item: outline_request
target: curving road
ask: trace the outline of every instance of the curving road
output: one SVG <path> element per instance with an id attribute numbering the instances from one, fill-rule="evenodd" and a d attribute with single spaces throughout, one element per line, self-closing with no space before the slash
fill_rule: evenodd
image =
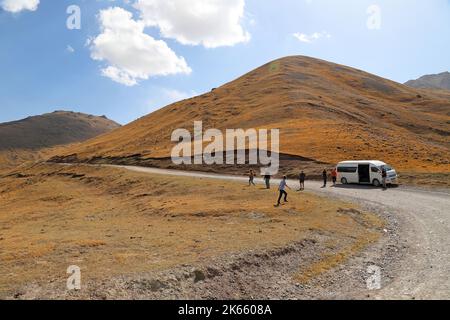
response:
<path id="1" fill-rule="evenodd" d="M 402 227 L 399 235 L 406 244 L 408 249 L 397 267 L 395 267 L 393 280 L 380 290 L 375 293 L 371 298 L 386 299 L 450 299 L 450 193 L 442 191 L 429 191 L 413 189 L 402 187 L 390 189 L 386 191 L 364 186 L 339 186 L 335 188 L 321 188 L 321 183 L 311 181 L 306 183 L 308 191 L 336 197 L 388 211 L 396 217 L 401 223 Z M 127 166 L 113 166 L 137 172 L 175 176 L 184 176 L 247 182 L 247 178 L 234 176 L 139 167 Z M 291 187 L 298 187 L 298 183 L 294 181 L 288 181 Z M 280 181 L 274 179 L 271 183 L 276 184 Z M 263 183 L 262 179 L 256 182 Z"/>

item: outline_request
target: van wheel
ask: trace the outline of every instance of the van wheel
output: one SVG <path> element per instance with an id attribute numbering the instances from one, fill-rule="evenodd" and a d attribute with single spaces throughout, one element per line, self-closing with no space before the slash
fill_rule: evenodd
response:
<path id="1" fill-rule="evenodd" d="M 376 187 L 380 187 L 381 185 L 380 181 L 378 179 L 374 179 L 373 181 L 373 185 Z"/>
<path id="2" fill-rule="evenodd" d="M 342 178 L 341 181 L 341 183 L 345 185 L 348 184 L 348 180 L 346 178 Z"/>

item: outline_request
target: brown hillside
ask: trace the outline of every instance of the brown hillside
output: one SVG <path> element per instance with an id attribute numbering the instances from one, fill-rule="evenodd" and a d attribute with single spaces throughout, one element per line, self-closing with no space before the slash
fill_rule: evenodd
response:
<path id="1" fill-rule="evenodd" d="M 203 120 L 205 129 L 213 127 L 218 129 L 251 128 L 281 128 L 281 152 L 332 164 L 345 159 L 375 158 L 389 162 L 403 170 L 420 172 L 449 172 L 450 122 L 450 94 L 429 92 L 412 88 L 348 67 L 307 57 L 296 56 L 277 60 L 261 67 L 226 85 L 200 96 L 173 104 L 106 135 L 97 138 L 70 149 L 64 156 L 72 155 L 71 161 L 91 161 L 109 157 L 123 158 L 137 155 L 138 159 L 168 157 L 174 144 L 170 140 L 172 131 L 177 128 L 185 128 L 193 132 L 193 120 Z"/>
<path id="2" fill-rule="evenodd" d="M 0 167 L 17 164 L 24 161 L 39 159 L 42 155 L 44 149 L 84 141 L 97 136 L 108 132 L 121 126 L 105 117 L 100 117 L 79 113 L 61 111 L 57 111 L 52 113 L 27 118 L 22 120 L 0 124 Z"/>

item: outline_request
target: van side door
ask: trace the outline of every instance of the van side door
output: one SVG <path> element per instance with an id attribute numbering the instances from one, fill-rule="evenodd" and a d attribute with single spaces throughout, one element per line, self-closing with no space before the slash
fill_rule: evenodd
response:
<path id="1" fill-rule="evenodd" d="M 376 179 L 380 182 L 382 181 L 381 170 L 377 166 L 373 165 L 371 165 L 370 175 L 371 177 L 371 182 L 372 182 Z"/>
<path id="2" fill-rule="evenodd" d="M 338 178 L 341 182 L 342 178 L 346 178 L 348 183 L 359 183 L 358 167 L 359 166 L 350 164 L 346 164 L 338 166 Z"/>

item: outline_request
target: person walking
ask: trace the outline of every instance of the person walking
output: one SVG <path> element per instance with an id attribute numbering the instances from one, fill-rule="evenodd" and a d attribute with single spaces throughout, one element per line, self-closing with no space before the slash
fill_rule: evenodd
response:
<path id="1" fill-rule="evenodd" d="M 322 175 L 324 184 L 322 188 L 324 188 L 327 186 L 327 182 L 328 176 L 327 171 L 328 170 L 324 169 Z"/>
<path id="2" fill-rule="evenodd" d="M 335 168 L 334 167 L 331 173 L 333 184 L 334 188 L 336 186 L 337 180 L 337 169 Z"/>
<path id="3" fill-rule="evenodd" d="M 303 170 L 302 172 L 301 170 L 300 176 L 299 174 L 300 187 L 299 191 L 301 191 L 305 190 L 305 185 L 306 175 Z"/>
<path id="4" fill-rule="evenodd" d="M 255 174 L 253 170 L 250 170 L 249 175 L 249 186 L 253 185 L 254 186 L 255 186 L 254 179 L 255 178 Z"/>
<path id="5" fill-rule="evenodd" d="M 285 175 L 279 185 L 279 196 L 277 204 L 276 203 L 275 207 L 279 207 L 281 204 L 281 200 L 284 195 L 284 202 L 288 202 L 287 197 L 288 197 L 288 193 L 286 192 L 286 188 L 292 189 L 287 185 L 287 178 Z"/>
<path id="6" fill-rule="evenodd" d="M 387 172 L 385 167 L 383 167 L 382 170 L 382 181 L 383 189 L 386 190 L 387 190 Z"/>
<path id="7" fill-rule="evenodd" d="M 264 176 L 264 180 L 266 185 L 266 189 L 270 189 L 270 185 L 271 175 L 267 173 Z"/>

